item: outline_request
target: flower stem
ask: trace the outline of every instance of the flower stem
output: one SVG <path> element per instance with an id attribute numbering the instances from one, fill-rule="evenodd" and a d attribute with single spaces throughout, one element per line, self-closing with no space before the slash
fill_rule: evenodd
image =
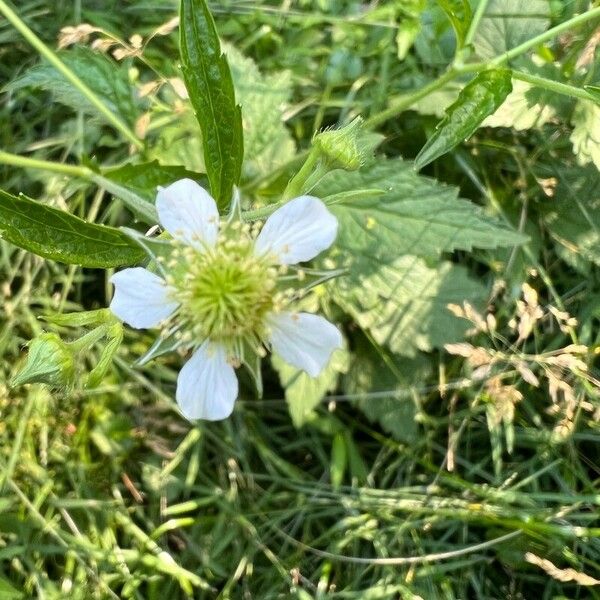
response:
<path id="1" fill-rule="evenodd" d="M 304 164 L 298 172 L 289 182 L 282 196 L 282 201 L 284 202 L 301 194 L 305 184 L 321 157 L 319 150 L 313 146 Z"/>
<path id="2" fill-rule="evenodd" d="M 442 87 L 448 82 L 454 79 L 458 73 L 454 68 L 450 68 L 439 77 L 422 88 L 403 97 L 394 105 L 367 119 L 364 124 L 365 128 L 373 128 L 396 116 L 404 111 L 426 96 Z"/>
<path id="3" fill-rule="evenodd" d="M 74 352 L 79 352 L 90 348 L 108 334 L 109 326 L 105 324 L 103 324 L 88 332 L 79 338 L 67 344 Z"/>
<path id="4" fill-rule="evenodd" d="M 30 45 L 34 48 L 64 76 L 76 89 L 80 91 L 95 108 L 132 144 L 138 149 L 142 149 L 144 145 L 127 125 L 105 105 L 99 97 L 58 57 L 56 53 L 49 48 L 3 0 L 0 0 L 0 11 L 13 26 L 20 32 Z"/>

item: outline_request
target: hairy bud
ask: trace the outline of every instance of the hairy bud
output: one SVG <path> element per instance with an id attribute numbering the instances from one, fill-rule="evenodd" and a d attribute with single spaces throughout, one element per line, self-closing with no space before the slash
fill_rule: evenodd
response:
<path id="1" fill-rule="evenodd" d="M 329 129 L 321 132 L 316 135 L 313 141 L 314 147 L 318 148 L 325 160 L 331 168 L 339 168 L 351 171 L 359 169 L 364 163 L 366 158 L 364 149 L 359 138 L 361 131 L 362 119 L 358 117 L 347 125 L 339 129 Z"/>

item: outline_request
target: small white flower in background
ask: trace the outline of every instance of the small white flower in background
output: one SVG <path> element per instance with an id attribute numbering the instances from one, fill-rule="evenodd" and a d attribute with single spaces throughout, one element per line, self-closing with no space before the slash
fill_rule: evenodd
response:
<path id="1" fill-rule="evenodd" d="M 288 310 L 296 290 L 284 288 L 287 267 L 313 258 L 333 244 L 337 231 L 337 220 L 318 198 L 302 196 L 289 201 L 272 214 L 261 229 L 238 221 L 221 223 L 216 203 L 208 193 L 192 180 L 183 179 L 158 192 L 156 204 L 160 222 L 173 238 L 173 250 L 167 261 L 160 264 L 163 277 L 143 268 L 127 268 L 110 278 L 116 289 L 110 307 L 115 315 L 134 328 L 161 327 L 165 336 L 173 332 L 194 352 L 178 375 L 176 398 L 182 412 L 188 419 L 220 420 L 230 416 L 238 393 L 238 382 L 234 370 L 240 363 L 247 348 L 262 357 L 267 346 L 289 363 L 315 378 L 326 366 L 333 351 L 342 346 L 342 337 L 337 328 L 321 316 Z"/>

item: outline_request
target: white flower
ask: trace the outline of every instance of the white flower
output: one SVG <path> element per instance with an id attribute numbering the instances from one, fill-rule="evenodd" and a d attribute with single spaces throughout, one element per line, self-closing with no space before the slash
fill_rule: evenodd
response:
<path id="1" fill-rule="evenodd" d="M 286 310 L 296 291 L 282 288 L 287 266 L 310 260 L 332 245 L 337 233 L 337 220 L 318 198 L 302 196 L 289 201 L 271 215 L 257 235 L 257 228 L 239 223 L 221 223 L 216 203 L 208 193 L 192 180 L 183 179 L 159 191 L 156 203 L 160 224 L 174 237 L 172 255 L 162 265 L 163 277 L 143 268 L 127 268 L 110 278 L 116 289 L 110 307 L 115 315 L 134 328 L 162 327 L 166 333 L 176 331 L 182 342 L 195 351 L 178 375 L 176 398 L 182 413 L 189 419 L 221 420 L 230 415 L 239 392 L 234 366 L 238 366 L 247 348 L 262 356 L 266 345 L 292 365 L 315 378 L 327 364 L 333 351 L 342 346 L 342 337 L 337 328 L 321 316 Z"/>

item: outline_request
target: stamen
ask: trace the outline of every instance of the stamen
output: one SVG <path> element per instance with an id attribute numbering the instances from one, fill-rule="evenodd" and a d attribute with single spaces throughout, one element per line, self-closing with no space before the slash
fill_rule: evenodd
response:
<path id="1" fill-rule="evenodd" d="M 188 331 L 195 341 L 209 339 L 225 345 L 232 360 L 240 358 L 241 339 L 251 339 L 253 348 L 261 347 L 265 334 L 264 318 L 274 307 L 274 291 L 277 281 L 277 269 L 273 268 L 271 257 L 256 257 L 250 226 L 234 221 L 221 232 L 217 245 L 213 248 L 204 248 L 200 251 L 191 247 L 181 247 L 174 265 L 167 283 L 174 289 L 173 297 L 180 305 L 178 317 L 184 329 Z"/>

